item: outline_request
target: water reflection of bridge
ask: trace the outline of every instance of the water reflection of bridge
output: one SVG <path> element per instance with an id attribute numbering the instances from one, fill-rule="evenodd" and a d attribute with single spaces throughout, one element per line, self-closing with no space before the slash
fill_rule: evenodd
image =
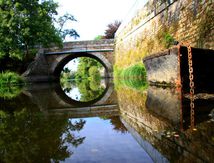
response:
<path id="1" fill-rule="evenodd" d="M 93 100 L 88 102 L 82 102 L 76 101 L 68 97 L 64 92 L 59 84 L 55 83 L 56 84 L 46 84 L 32 85 L 24 91 L 24 95 L 25 93 L 31 100 L 34 104 L 36 104 L 40 111 L 50 114 L 68 114 L 70 118 L 95 117 L 93 116 L 118 116 L 119 114 L 119 110 L 118 108 L 116 94 L 113 88 L 113 84 L 112 83 L 108 83 L 106 88 L 102 95 L 96 99 Z"/>

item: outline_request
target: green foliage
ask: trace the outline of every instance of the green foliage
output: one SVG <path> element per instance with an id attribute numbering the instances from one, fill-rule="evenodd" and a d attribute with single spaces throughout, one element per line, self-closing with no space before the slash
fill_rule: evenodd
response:
<path id="1" fill-rule="evenodd" d="M 96 60 L 92 58 L 86 57 L 80 57 L 78 61 L 79 62 L 78 67 L 76 72 L 69 72 L 66 68 L 64 71 L 61 76 L 61 79 L 60 79 L 62 87 L 63 87 L 64 91 L 68 92 L 72 90 L 71 89 L 76 87 L 78 88 L 81 95 L 80 101 L 85 102 L 87 102 L 93 100 L 97 98 L 103 93 L 104 89 L 101 85 L 100 87 L 101 80 L 101 76 L 100 72 L 101 68 L 103 68 L 102 64 Z"/>
<path id="2" fill-rule="evenodd" d="M 164 48 L 168 48 L 173 45 L 175 41 L 174 37 L 170 34 L 169 29 L 170 28 L 164 25 L 161 30 L 160 29 L 156 35 L 156 38 L 159 44 L 163 46 Z"/>
<path id="3" fill-rule="evenodd" d="M 100 85 L 101 81 L 101 78 L 84 78 L 86 79 L 74 80 L 73 80 L 61 82 L 61 85 L 64 91 L 68 93 L 69 92 L 74 88 L 78 88 L 79 91 L 81 96 L 80 101 L 82 102 L 86 102 L 91 101 L 99 97 L 103 93 L 105 88 L 104 87 Z"/>
<path id="4" fill-rule="evenodd" d="M 138 63 L 125 69 L 120 69 L 116 67 L 114 69 L 114 76 L 117 78 L 121 78 L 125 79 L 130 78 L 145 78 L 146 76 L 146 71 L 144 65 L 142 63 Z"/>
<path id="5" fill-rule="evenodd" d="M 101 63 L 98 61 L 92 58 L 86 57 L 82 57 L 79 59 L 79 63 L 77 71 L 75 75 L 76 75 L 75 79 L 82 79 L 91 77 L 96 78 L 98 75 L 99 69 L 101 69 L 103 67 Z M 91 71 L 90 73 L 88 72 Z M 100 72 L 99 75 L 100 77 Z"/>
<path id="6" fill-rule="evenodd" d="M 8 72 L 10 71 L 3 73 L 0 74 L 0 88 L 1 86 L 12 85 L 19 85 L 24 83 L 24 81 L 21 76 L 20 76 L 17 74 L 13 72 Z"/>
<path id="7" fill-rule="evenodd" d="M 139 91 L 145 90 L 148 86 L 147 80 L 145 78 L 139 79 L 141 78 L 128 78 L 126 79 L 115 79 L 114 81 L 116 90 L 117 89 L 118 89 L 122 87 L 126 87 Z"/>
<path id="8" fill-rule="evenodd" d="M 70 20 L 74 21 L 75 19 L 71 16 L 67 14 L 59 18 L 59 23 L 61 23 L 60 29 L 54 28 L 54 23 L 55 19 L 54 16 L 57 15 L 57 10 L 58 4 L 51 0 L 44 0 L 40 1 L 36 0 L 0 0 L 0 58 L 3 58 L 7 56 L 11 58 L 22 59 L 29 57 L 30 53 L 40 46 L 47 47 L 54 44 L 58 45 L 62 45 L 62 37 L 64 38 L 67 34 L 79 37 L 75 30 L 69 30 L 67 29 L 63 30 L 63 26 L 66 21 Z"/>
<path id="9" fill-rule="evenodd" d="M 17 97 L 22 91 L 22 86 L 19 85 L 18 87 L 18 85 L 14 86 L 15 85 L 7 87 L 5 86 L 0 86 L 0 98 L 9 99 L 11 99 Z"/>
<path id="10" fill-rule="evenodd" d="M 164 38 L 164 44 L 166 48 L 168 48 L 172 45 L 174 44 L 175 40 L 169 33 L 165 33 Z"/>
<path id="11" fill-rule="evenodd" d="M 95 37 L 94 40 L 102 40 L 103 38 L 103 36 L 101 35 L 99 35 Z"/>
<path id="12" fill-rule="evenodd" d="M 97 98 L 104 92 L 104 88 L 101 86 L 100 85 L 100 79 L 90 78 L 91 79 L 78 80 L 77 83 L 76 83 L 81 95 L 80 101 L 87 102 L 93 100 Z"/>
<path id="13" fill-rule="evenodd" d="M 101 78 L 99 70 L 97 66 L 93 66 L 89 68 L 89 76 L 92 78 L 97 79 Z"/>
<path id="14" fill-rule="evenodd" d="M 114 69 L 114 73 L 116 89 L 117 88 L 122 86 L 123 88 L 124 86 L 127 87 L 132 88 L 138 90 L 143 90 L 147 88 L 148 84 L 146 80 L 146 71 L 144 65 L 142 63 L 138 63 L 125 69 L 118 69 L 116 66 Z"/>
<path id="15" fill-rule="evenodd" d="M 17 96 L 21 93 L 23 84 L 24 84 L 24 79 L 23 81 L 22 77 L 17 74 L 13 72 L 4 72 L 6 73 L 1 73 L 0 76 L 0 97 L 6 99 L 11 99 Z"/>
<path id="16" fill-rule="evenodd" d="M 29 110 L 23 108 L 22 110 L 9 113 L 5 111 L 0 111 L 0 149 L 1 156 L 0 158 L 0 162 L 34 162 L 35 160 L 38 162 L 58 162 L 63 161 L 67 158 L 71 156 L 73 153 L 70 148 L 72 146 L 76 148 L 84 141 L 85 137 L 80 137 L 77 132 L 81 130 L 85 124 L 85 120 L 69 120 L 63 116 L 47 116 L 40 112 L 32 112 Z"/>

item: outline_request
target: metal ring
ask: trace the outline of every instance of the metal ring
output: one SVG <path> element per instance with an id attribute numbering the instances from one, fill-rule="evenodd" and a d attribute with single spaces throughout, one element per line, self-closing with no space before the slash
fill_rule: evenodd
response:
<path id="1" fill-rule="evenodd" d="M 191 75 L 189 77 L 190 81 L 193 81 L 194 77 L 195 76 Z"/>

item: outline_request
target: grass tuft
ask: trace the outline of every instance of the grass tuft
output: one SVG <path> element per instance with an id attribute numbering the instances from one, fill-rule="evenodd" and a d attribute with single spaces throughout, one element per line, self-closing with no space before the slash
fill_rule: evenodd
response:
<path id="1" fill-rule="evenodd" d="M 147 88 L 148 84 L 146 80 L 146 71 L 144 65 L 142 63 L 138 63 L 125 69 L 119 69 L 116 67 L 114 67 L 114 76 L 116 88 L 118 87 L 118 88 L 122 86 L 123 87 L 127 87 L 138 90 L 145 90 Z"/>

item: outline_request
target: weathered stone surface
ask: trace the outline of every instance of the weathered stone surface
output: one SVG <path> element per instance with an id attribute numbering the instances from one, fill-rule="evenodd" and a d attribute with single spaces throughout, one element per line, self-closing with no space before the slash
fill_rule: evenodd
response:
<path id="1" fill-rule="evenodd" d="M 109 40 L 91 41 L 68 42 L 64 44 L 63 48 L 61 49 L 57 47 L 53 47 L 49 49 L 45 49 L 41 50 L 44 51 L 39 53 L 38 54 L 34 62 L 30 64 L 27 71 L 23 74 L 23 76 L 27 81 L 32 82 L 41 82 L 54 81 L 58 81 L 59 79 L 60 74 L 64 66 L 71 60 L 78 57 L 90 57 L 96 59 L 102 63 L 106 70 L 106 74 L 105 72 L 106 77 L 112 77 L 113 75 L 113 70 L 114 58 L 113 54 L 114 50 L 114 40 L 110 39 Z"/>
<path id="2" fill-rule="evenodd" d="M 126 19 L 121 25 L 116 34 L 115 61 L 115 65 L 121 68 L 129 66 L 141 61 L 145 57 L 151 54 L 159 52 L 168 48 L 170 44 L 169 44 L 170 37 L 177 41 L 182 42 L 189 42 L 193 47 L 210 49 L 214 49 L 214 9 L 213 11 L 214 5 L 213 1 L 207 0 L 202 1 L 182 0 L 173 0 L 169 1 L 155 0 L 151 0 L 144 6 L 137 6 L 138 11 L 133 11 L 133 13 L 136 13 L 132 19 L 128 21 Z"/>
<path id="3" fill-rule="evenodd" d="M 175 48 L 156 54 L 155 54 L 150 57 L 146 57 L 144 60 L 145 67 L 147 72 L 147 79 L 150 83 L 174 85 L 176 85 L 178 82 L 180 74 L 180 64 L 178 61 L 178 49 L 176 48 Z"/>

